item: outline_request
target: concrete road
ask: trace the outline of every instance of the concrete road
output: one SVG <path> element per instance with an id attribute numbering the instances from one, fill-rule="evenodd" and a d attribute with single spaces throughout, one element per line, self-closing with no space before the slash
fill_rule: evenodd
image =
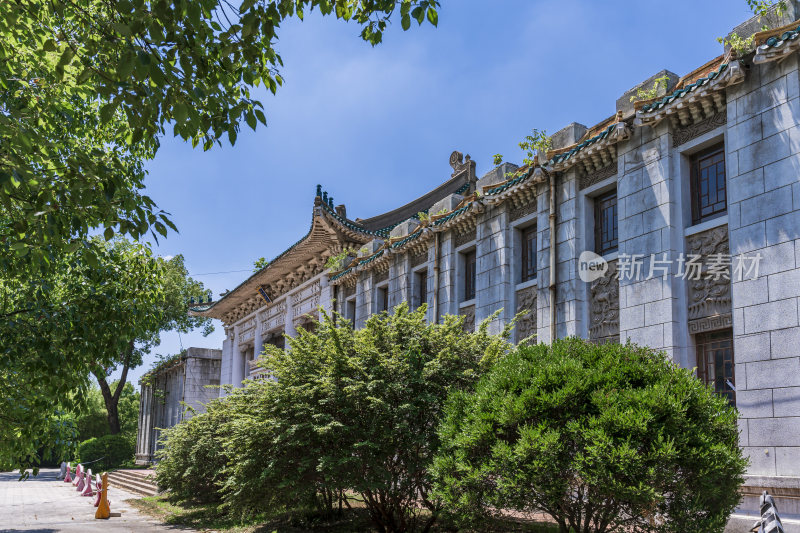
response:
<path id="1" fill-rule="evenodd" d="M 119 517 L 112 517 L 106 520 L 95 520 L 94 515 L 96 509 L 93 505 L 94 498 L 80 496 L 73 486 L 57 479 L 58 469 L 43 469 L 37 477 L 20 482 L 17 473 L 0 472 L 0 532 L 15 532 L 20 531 L 46 533 L 61 531 L 84 532 L 156 532 L 186 530 L 188 529 L 161 524 L 125 503 L 125 500 L 140 497 L 131 493 L 109 487 L 108 496 L 112 513 L 121 513 Z"/>

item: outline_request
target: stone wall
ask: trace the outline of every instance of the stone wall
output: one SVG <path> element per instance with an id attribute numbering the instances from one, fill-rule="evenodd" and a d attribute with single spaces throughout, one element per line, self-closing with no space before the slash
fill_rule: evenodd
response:
<path id="1" fill-rule="evenodd" d="M 149 464 L 155 460 L 155 451 L 160 448 L 159 441 L 162 429 L 170 428 L 193 414 L 183 404 L 203 413 L 206 403 L 217 397 L 218 393 L 214 386 L 220 385 L 222 350 L 190 347 L 180 359 L 162 369 L 147 374 L 140 384 L 140 403 L 136 450 L 136 464 Z"/>
<path id="2" fill-rule="evenodd" d="M 797 53 L 781 62 L 768 63 L 752 69 L 745 82 L 728 93 L 726 149 L 730 190 L 728 215 L 731 254 L 761 254 L 760 274 L 757 280 L 733 280 L 733 319 L 737 385 L 737 406 L 741 413 L 741 444 L 752 462 L 748 473 L 761 476 L 800 476 L 800 326 L 798 319 L 800 300 L 800 116 L 800 88 Z M 795 500 L 794 513 L 800 514 L 800 500 Z"/>

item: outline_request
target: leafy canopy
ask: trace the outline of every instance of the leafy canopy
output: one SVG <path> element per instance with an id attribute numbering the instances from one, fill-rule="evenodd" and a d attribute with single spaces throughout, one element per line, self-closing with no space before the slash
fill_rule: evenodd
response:
<path id="1" fill-rule="evenodd" d="M 263 106 L 250 92 L 262 85 L 274 93 L 283 81 L 279 71 L 283 63 L 276 49 L 279 26 L 290 17 L 300 17 L 314 10 L 359 24 L 362 38 L 373 45 L 380 43 L 391 16 L 398 10 L 402 28 L 409 29 L 412 21 L 438 24 L 438 0 L 245 0 L 239 5 L 226 0 L 53 0 L 10 0 L 0 3 L 0 157 L 0 253 L 27 257 L 32 265 L 48 264 L 63 247 L 76 250 L 78 240 L 98 226 L 109 240 L 116 232 L 136 238 L 149 232 L 164 236 L 173 224 L 142 191 L 144 175 L 142 161 L 155 155 L 159 137 L 170 129 L 173 134 L 208 149 L 225 138 L 234 145 L 242 123 L 254 129 L 258 123 L 267 124 Z"/>
<path id="2" fill-rule="evenodd" d="M 90 372 L 104 378 L 118 365 L 135 366 L 141 363 L 141 357 L 160 341 L 160 332 L 167 330 L 185 331 L 210 324 L 207 319 L 187 316 L 186 303 L 189 294 L 196 294 L 203 286 L 188 278 L 181 255 L 170 259 L 154 257 L 149 247 L 119 238 L 107 243 L 97 236 L 74 252 L 59 257 L 57 263 L 35 275 L 6 271 L 0 282 L 0 336 L 3 340 L 0 356 L 0 466 L 6 469 L 36 465 L 43 459 L 40 452 L 56 460 L 68 458 L 78 437 L 67 413 L 82 412 L 86 407 Z M 114 393 L 119 401 L 125 381 L 124 376 Z"/>

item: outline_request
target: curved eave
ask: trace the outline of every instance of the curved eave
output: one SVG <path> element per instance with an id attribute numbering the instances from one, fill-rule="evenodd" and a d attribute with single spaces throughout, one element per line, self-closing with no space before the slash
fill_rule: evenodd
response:
<path id="1" fill-rule="evenodd" d="M 682 124 L 689 123 L 689 113 L 692 121 L 696 121 L 716 112 L 721 112 L 725 105 L 725 89 L 744 80 L 746 71 L 741 61 L 736 60 L 728 63 L 721 63 L 719 67 L 698 78 L 693 82 L 685 85 L 666 96 L 653 100 L 636 103 L 636 118 L 634 122 L 636 126 L 648 125 L 655 126 L 665 118 L 679 116 Z"/>
<path id="2" fill-rule="evenodd" d="M 363 244 L 373 239 L 374 235 L 365 231 L 339 216 L 331 209 L 317 198 L 313 213 L 311 226 L 307 234 L 271 261 L 263 268 L 256 272 L 219 300 L 207 306 L 198 306 L 190 308 L 190 315 L 203 316 L 225 320 L 225 316 L 234 311 L 238 307 L 261 297 L 258 292 L 259 288 L 272 285 L 292 275 L 299 265 L 303 266 L 310 265 L 321 270 L 327 258 L 352 242 Z M 268 294 L 273 301 L 277 300 L 282 294 Z M 287 289 L 284 293 L 293 288 L 287 283 Z"/>

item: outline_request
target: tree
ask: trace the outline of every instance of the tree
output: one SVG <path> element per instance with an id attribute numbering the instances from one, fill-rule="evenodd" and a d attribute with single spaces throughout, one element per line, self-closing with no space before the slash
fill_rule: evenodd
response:
<path id="1" fill-rule="evenodd" d="M 380 42 L 392 14 L 399 9 L 402 28 L 409 29 L 411 21 L 437 23 L 438 0 L 245 0 L 238 6 L 227 0 L 120 0 L 112 2 L 97 0 L 10 0 L 0 3 L 0 169 L 0 203 L 5 220 L 0 238 L 9 248 L 0 251 L 22 257 L 39 266 L 52 261 L 52 256 L 88 235 L 92 227 L 104 229 L 107 237 L 116 232 L 136 238 L 149 230 L 164 236 L 172 222 L 141 190 L 143 183 L 142 160 L 156 154 L 159 138 L 170 125 L 173 133 L 207 150 L 225 136 L 234 144 L 242 122 L 255 130 L 257 123 L 267 124 L 262 104 L 251 96 L 251 90 L 262 84 L 274 93 L 282 82 L 279 70 L 283 63 L 275 48 L 281 22 L 314 10 L 361 25 L 361 38 L 374 45 Z"/>
<path id="2" fill-rule="evenodd" d="M 116 239 L 106 246 L 110 253 L 106 256 L 109 268 L 101 270 L 112 275 L 108 278 L 97 282 L 117 285 L 117 300 L 100 310 L 100 314 L 93 317 L 97 350 L 108 350 L 100 359 L 101 363 L 93 366 L 92 373 L 97 380 L 104 400 L 111 435 L 121 432 L 118 404 L 127 383 L 128 370 L 142 364 L 143 356 L 160 343 L 160 334 L 165 331 L 176 331 L 186 333 L 201 326 L 205 328 L 204 334 L 208 335 L 214 329 L 209 318 L 188 315 L 187 303 L 191 297 L 205 292 L 202 284 L 189 277 L 181 254 L 168 259 L 152 256 L 147 248 L 122 239 Z M 121 368 L 121 375 L 114 388 L 108 385 L 108 376 L 117 368 Z M 124 322 L 132 323 L 129 332 L 122 335 L 118 334 L 118 325 Z"/>
<path id="3" fill-rule="evenodd" d="M 74 423 L 76 427 L 78 440 L 83 441 L 93 438 L 100 437 L 110 434 L 110 427 L 104 399 L 99 387 L 93 386 L 88 391 L 86 404 L 81 411 L 73 414 Z M 118 404 L 120 434 L 135 438 L 138 425 L 139 395 L 131 383 L 125 383 Z M 119 382 L 114 382 L 109 387 L 115 390 Z"/>
<path id="4" fill-rule="evenodd" d="M 469 387 L 508 347 L 509 326 L 501 336 L 488 335 L 486 321 L 473 333 L 464 333 L 462 317 L 447 317 L 442 324 L 427 324 L 425 305 L 412 312 L 404 302 L 390 315 L 385 313 L 369 318 L 363 329 L 355 330 L 340 315 L 324 316 L 315 331 L 300 330 L 296 338 L 289 339 L 290 350 L 271 348 L 263 363 L 274 378 L 248 382 L 245 388 L 233 390 L 223 401 L 210 404 L 208 413 L 198 415 L 169 431 L 157 470 L 160 485 L 186 495 L 193 486 L 183 473 L 192 461 L 211 456 L 222 458 L 225 466 L 214 478 L 214 494 L 232 509 L 242 512 L 272 511 L 306 506 L 328 515 L 342 511 L 350 503 L 344 494 L 353 494 L 364 503 L 377 529 L 389 532 L 428 530 L 438 515 L 439 505 L 431 496 L 431 480 L 428 469 L 439 443 L 435 430 L 448 392 Z M 200 474 L 206 484 L 211 478 L 206 470 Z"/>
<path id="5" fill-rule="evenodd" d="M 53 455 L 56 460 L 67 459 L 74 449 L 78 436 L 68 414 L 84 411 L 92 372 L 105 382 L 109 372 L 119 365 L 123 370 L 123 377 L 113 391 L 107 384 L 103 395 L 111 398 L 106 404 L 111 432 L 120 431 L 119 416 L 116 408 L 127 378 L 125 369 L 140 364 L 142 355 L 159 341 L 159 332 L 171 329 L 182 331 L 208 324 L 208 320 L 187 316 L 186 302 L 191 294 L 202 292 L 202 285 L 188 278 L 180 255 L 169 260 L 154 257 L 147 246 L 120 240 L 106 242 L 99 236 L 81 245 L 75 252 L 58 257 L 52 267 L 31 276 L 9 271 L 0 280 L 0 336 L 0 420 L 0 467 L 7 469 L 35 466 L 47 455 Z"/>
<path id="6" fill-rule="evenodd" d="M 692 374 L 668 361 L 663 353 L 631 345 L 610 344 L 598 345 L 577 338 L 557 340 L 553 345 L 520 346 L 482 378 L 473 392 L 456 392 L 449 398 L 440 434 L 443 443 L 434 464 L 438 494 L 462 518 L 484 515 L 498 509 L 548 513 L 557 521 L 561 532 L 601 533 L 607 531 L 672 532 L 699 531 L 722 531 L 732 510 L 738 505 L 746 462 L 738 445 L 737 411 Z"/>

